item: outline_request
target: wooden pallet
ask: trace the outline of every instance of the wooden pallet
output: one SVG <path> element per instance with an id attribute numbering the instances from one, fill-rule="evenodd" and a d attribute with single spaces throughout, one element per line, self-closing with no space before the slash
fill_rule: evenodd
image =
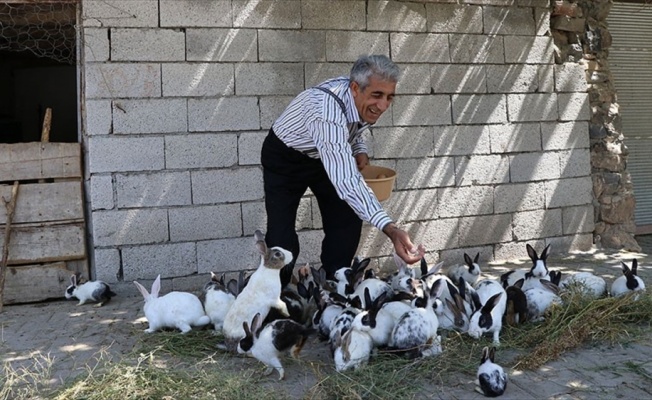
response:
<path id="1" fill-rule="evenodd" d="M 0 144 L 0 197 L 10 199 L 13 181 L 19 181 L 19 191 L 12 222 L 8 251 L 8 264 L 4 289 L 4 304 L 25 303 L 63 297 L 64 290 L 68 286 L 70 275 L 79 272 L 88 278 L 88 263 L 87 259 L 80 143 L 61 143 L 29 142 L 31 143 Z M 0 210 L 0 244 L 3 240 L 7 218 L 6 210 L 3 206 Z"/>

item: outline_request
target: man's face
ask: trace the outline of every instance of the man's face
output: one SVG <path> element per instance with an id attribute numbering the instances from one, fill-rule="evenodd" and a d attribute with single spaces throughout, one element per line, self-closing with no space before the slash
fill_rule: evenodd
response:
<path id="1" fill-rule="evenodd" d="M 357 82 L 351 82 L 350 86 L 352 90 L 355 104 L 360 116 L 363 121 L 371 124 L 375 123 L 378 119 L 390 106 L 395 94 L 396 83 L 382 80 L 372 74 L 369 80 L 369 85 L 362 91 Z"/>

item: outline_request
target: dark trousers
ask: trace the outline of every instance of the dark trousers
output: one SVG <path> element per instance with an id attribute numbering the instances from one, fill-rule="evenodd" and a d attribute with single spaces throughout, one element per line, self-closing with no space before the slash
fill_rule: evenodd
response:
<path id="1" fill-rule="evenodd" d="M 285 145 L 271 129 L 262 146 L 261 161 L 263 168 L 265 203 L 267 218 L 266 242 L 268 246 L 280 246 L 292 252 L 294 259 L 292 267 L 298 256 L 300 249 L 295 223 L 300 200 L 309 187 L 313 193 L 318 203 L 322 218 L 325 237 L 322 243 L 321 258 L 322 266 L 330 278 L 337 269 L 351 265 L 360 240 L 362 221 L 345 201 L 339 198 L 333 185 L 328 177 L 321 160 L 312 158 Z"/>

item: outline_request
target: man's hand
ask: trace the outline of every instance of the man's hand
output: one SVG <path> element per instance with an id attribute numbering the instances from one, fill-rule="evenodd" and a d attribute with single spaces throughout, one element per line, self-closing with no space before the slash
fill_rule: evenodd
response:
<path id="1" fill-rule="evenodd" d="M 414 246 L 408 234 L 408 233 L 397 227 L 394 223 L 389 223 L 382 231 L 392 240 L 397 255 L 408 264 L 413 264 L 421 260 L 425 254 L 425 249 L 424 245 Z"/>
<path id="2" fill-rule="evenodd" d="M 360 153 L 355 155 L 355 158 L 358 169 L 360 171 L 369 164 L 369 158 L 367 154 L 365 153 Z"/>

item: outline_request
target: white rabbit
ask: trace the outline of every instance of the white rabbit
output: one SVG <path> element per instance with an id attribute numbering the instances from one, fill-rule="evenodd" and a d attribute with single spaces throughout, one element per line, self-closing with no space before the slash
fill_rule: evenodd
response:
<path id="1" fill-rule="evenodd" d="M 481 273 L 480 267 L 478 263 L 480 253 L 477 253 L 473 260 L 467 253 L 464 253 L 465 264 L 457 265 L 454 266 L 449 269 L 447 275 L 453 282 L 458 282 L 461 276 L 468 284 L 474 285 L 477 281 Z"/>
<path id="2" fill-rule="evenodd" d="M 395 325 L 395 321 L 388 312 L 383 312 L 383 306 L 387 298 L 387 294 L 383 294 L 373 301 L 369 297 L 369 291 L 365 290 L 366 303 L 371 305 L 368 310 L 364 310 L 357 314 L 351 324 L 351 329 L 356 329 L 369 334 L 373 341 L 374 347 L 385 346 L 389 343 L 392 331 Z"/>
<path id="3" fill-rule="evenodd" d="M 338 372 L 345 371 L 351 369 L 357 369 L 366 365 L 370 358 L 373 347 L 373 341 L 370 335 L 366 332 L 360 331 L 356 329 L 350 329 L 342 335 L 338 332 L 334 339 L 334 344 L 335 348 L 333 355 L 335 365 Z"/>
<path id="4" fill-rule="evenodd" d="M 88 301 L 92 301 L 97 302 L 96 307 L 99 307 L 108 302 L 113 297 L 117 295 L 113 292 L 112 292 L 108 284 L 102 281 L 91 281 L 83 283 L 81 281 L 81 273 L 77 273 L 71 276 L 71 285 L 68 286 L 64 294 L 66 299 L 77 298 L 79 301 L 78 306 L 84 304 Z"/>
<path id="5" fill-rule="evenodd" d="M 480 365 L 477 372 L 477 382 L 479 386 L 478 391 L 487 397 L 494 397 L 501 396 L 505 391 L 507 383 L 507 376 L 502 367 L 494 362 L 495 353 L 495 347 L 484 347 L 482 353 L 482 357 Z"/>
<path id="6" fill-rule="evenodd" d="M 557 285 L 552 282 L 542 279 L 540 281 L 543 287 L 535 287 L 525 290 L 524 293 L 526 295 L 528 312 L 528 320 L 541 321 L 547 309 L 554 304 L 561 304 L 562 302 L 559 293 L 559 289 Z"/>
<path id="7" fill-rule="evenodd" d="M 360 313 L 361 309 L 357 307 L 353 306 L 347 306 L 332 320 L 329 329 L 329 340 L 331 347 L 331 352 L 334 352 L 337 346 L 336 342 L 337 342 L 336 338 L 339 336 L 342 337 L 351 327 L 352 323 L 356 316 Z"/>
<path id="8" fill-rule="evenodd" d="M 606 282 L 603 278 L 592 273 L 583 271 L 576 273 L 565 278 L 559 285 L 560 289 L 569 289 L 575 287 L 583 293 L 591 297 L 596 298 L 604 297 L 607 293 L 607 286 Z"/>
<path id="9" fill-rule="evenodd" d="M 532 261 L 532 266 L 528 272 L 522 269 L 514 270 L 508 272 L 501 275 L 500 279 L 503 286 L 504 287 L 512 286 L 517 280 L 531 276 L 538 278 L 542 278 L 544 279 L 550 274 L 547 265 L 547 259 L 549 250 L 551 245 L 547 245 L 539 257 L 533 247 L 526 243 L 526 248 L 528 255 Z M 527 284 L 523 286 L 527 288 Z"/>
<path id="10" fill-rule="evenodd" d="M 143 296 L 145 301 L 144 308 L 144 313 L 150 326 L 144 331 L 147 333 L 152 333 L 162 328 L 177 328 L 184 334 L 190 332 L 192 326 L 202 326 L 210 323 L 210 319 L 205 313 L 201 302 L 198 297 L 190 293 L 173 291 L 163 296 L 159 297 L 160 285 L 160 273 L 151 287 L 151 294 L 139 283 L 134 280 L 134 283 Z"/>
<path id="11" fill-rule="evenodd" d="M 645 291 L 645 283 L 641 278 L 637 276 L 637 269 L 638 263 L 637 259 L 633 259 L 631 266 L 631 270 L 624 262 L 621 262 L 622 266 L 623 275 L 615 279 L 611 287 L 611 296 L 618 297 L 636 291 Z"/>
<path id="12" fill-rule="evenodd" d="M 292 261 L 293 257 L 291 252 L 279 247 L 268 248 L 264 240 L 264 236 L 260 230 L 255 231 L 256 246 L 261 256 L 261 261 L 257 270 L 251 275 L 247 284 L 242 291 L 236 298 L 225 318 L 223 328 L 226 348 L 235 349 L 234 341 L 239 341 L 245 334 L 242 323 L 251 321 L 256 314 L 260 313 L 264 321 L 271 308 L 277 308 L 284 316 L 289 316 L 286 305 L 280 298 L 281 286 L 279 270 Z"/>
<path id="13" fill-rule="evenodd" d="M 243 329 L 246 335 L 239 341 L 237 351 L 241 354 L 248 354 L 260 361 L 268 367 L 265 374 L 270 375 L 275 368 L 279 374 L 279 380 L 283 380 L 285 376 L 285 372 L 280 360 L 281 353 L 289 350 L 292 357 L 297 358 L 307 338 L 315 330 L 307 328 L 293 320 L 287 319 L 282 319 L 276 320 L 262 327 L 262 319 L 260 314 L 256 314 L 253 318 L 250 329 L 247 322 L 243 322 Z"/>
<path id="14" fill-rule="evenodd" d="M 469 324 L 470 305 L 464 301 L 465 295 L 465 286 L 461 286 L 462 295 L 460 292 L 452 283 L 446 281 L 446 285 L 448 286 L 448 291 L 452 300 L 448 298 L 440 298 L 443 307 L 435 310 L 439 321 L 439 328 L 446 330 L 454 330 L 467 333 Z"/>
<path id="15" fill-rule="evenodd" d="M 211 271 L 211 280 L 204 285 L 204 293 L 205 297 L 204 302 L 204 308 L 206 313 L 209 317 L 216 331 L 221 331 L 224 320 L 225 317 L 236 298 L 235 294 L 230 292 L 225 286 L 224 281 L 224 274 L 219 278 Z"/>
<path id="16" fill-rule="evenodd" d="M 471 293 L 475 308 L 475 310 L 470 319 L 468 332 L 471 337 L 478 339 L 485 333 L 493 333 L 493 342 L 496 346 L 500 345 L 499 335 L 502 328 L 502 319 L 506 309 L 507 296 L 505 290 L 498 281 L 488 280 L 483 280 L 478 283 L 476 287 L 476 292 Z"/>
<path id="17" fill-rule="evenodd" d="M 352 298 L 359 297 L 362 301 L 362 308 L 366 308 L 370 307 L 370 304 L 366 304 L 366 301 L 364 296 L 365 290 L 369 289 L 370 299 L 373 301 L 384 293 L 390 296 L 394 293 L 389 283 L 377 278 L 371 278 L 369 279 L 365 279 L 358 285 L 353 293 L 350 297 Z"/>
<path id="18" fill-rule="evenodd" d="M 441 302 L 437 299 L 441 294 L 443 284 L 443 280 L 438 280 L 430 289 L 425 298 L 416 298 L 413 302 L 415 307 L 404 314 L 395 325 L 389 343 L 389 347 L 393 350 L 397 350 L 411 358 L 435 355 L 441 353 L 441 339 L 437 337 L 437 330 L 440 324 L 434 309 L 441 307 Z"/>

